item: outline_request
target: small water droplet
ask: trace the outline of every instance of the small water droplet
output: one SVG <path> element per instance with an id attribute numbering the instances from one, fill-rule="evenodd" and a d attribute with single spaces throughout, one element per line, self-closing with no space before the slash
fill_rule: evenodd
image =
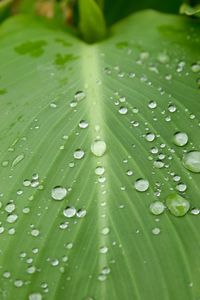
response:
<path id="1" fill-rule="evenodd" d="M 76 101 L 80 101 L 84 99 L 85 99 L 86 95 L 84 91 L 77 91 L 74 96 L 74 98 Z"/>
<path id="2" fill-rule="evenodd" d="M 193 151 L 186 153 L 183 157 L 183 164 L 185 168 L 192 172 L 196 173 L 200 173 L 200 152 L 198 151 Z"/>
<path id="3" fill-rule="evenodd" d="M 147 133 L 145 137 L 148 142 L 150 142 L 154 141 L 155 137 L 155 134 L 153 133 Z"/>
<path id="4" fill-rule="evenodd" d="M 175 193 L 173 193 L 169 195 L 166 200 L 166 204 L 170 212 L 174 215 L 178 217 L 184 216 L 188 211 L 190 207 L 190 202 L 181 196 Z"/>
<path id="5" fill-rule="evenodd" d="M 172 113 L 176 112 L 177 109 L 175 105 L 174 104 L 170 104 L 168 107 L 168 111 Z"/>
<path id="6" fill-rule="evenodd" d="M 148 190 L 149 186 L 149 181 L 145 179 L 139 178 L 141 179 L 136 180 L 134 184 L 135 189 L 140 192 L 146 192 L 144 191 Z"/>
<path id="7" fill-rule="evenodd" d="M 86 216 L 87 212 L 85 209 L 81 209 L 76 212 L 76 216 L 79 218 L 82 218 Z"/>
<path id="8" fill-rule="evenodd" d="M 119 113 L 123 115 L 127 114 L 128 110 L 128 108 L 126 107 L 120 107 L 119 109 Z"/>
<path id="9" fill-rule="evenodd" d="M 39 293 L 33 293 L 29 295 L 29 300 L 42 300 L 42 295 Z"/>
<path id="10" fill-rule="evenodd" d="M 14 159 L 12 163 L 12 167 L 14 167 L 24 159 L 25 155 L 23 154 L 18 155 L 15 159 Z"/>
<path id="11" fill-rule="evenodd" d="M 156 227 L 152 229 L 152 233 L 155 235 L 161 234 L 159 233 L 161 232 L 160 228 Z"/>
<path id="12" fill-rule="evenodd" d="M 95 173 L 95 174 L 99 176 L 104 174 L 105 170 L 105 168 L 100 166 L 98 166 L 97 168 L 96 166 Z"/>
<path id="13" fill-rule="evenodd" d="M 158 106 L 157 105 L 156 101 L 151 100 L 148 104 L 148 106 L 150 109 L 154 109 Z"/>
<path id="14" fill-rule="evenodd" d="M 192 64 L 191 68 L 192 72 L 196 73 L 200 72 L 200 64 L 199 63 L 196 63 Z"/>
<path id="15" fill-rule="evenodd" d="M 173 141 L 174 141 L 174 145 L 175 143 L 176 145 L 181 147 L 186 145 L 188 142 L 188 135 L 184 132 L 179 132 L 175 133 Z"/>
<path id="16" fill-rule="evenodd" d="M 79 127 L 82 129 L 84 129 L 88 127 L 88 122 L 84 120 L 81 120 L 79 123 Z"/>
<path id="17" fill-rule="evenodd" d="M 176 187 L 176 189 L 180 192 L 185 192 L 187 189 L 187 185 L 184 183 L 179 183 Z"/>
<path id="18" fill-rule="evenodd" d="M 73 153 L 74 158 L 79 160 L 83 158 L 85 154 L 83 150 L 79 149 L 77 149 L 76 151 L 75 149 L 74 155 Z"/>
<path id="19" fill-rule="evenodd" d="M 156 201 L 152 203 L 151 203 L 149 208 L 152 214 L 157 215 L 159 215 L 163 213 L 165 209 L 165 205 L 160 201 Z"/>
<path id="20" fill-rule="evenodd" d="M 70 218 L 74 217 L 75 216 L 77 211 L 76 212 L 76 208 L 72 207 L 68 207 L 64 209 L 63 213 L 65 217 Z"/>
<path id="21" fill-rule="evenodd" d="M 51 192 L 51 196 L 54 200 L 58 200 L 58 201 L 62 200 L 66 197 L 67 193 L 67 189 L 66 188 L 59 186 L 57 186 L 53 188 Z"/>
<path id="22" fill-rule="evenodd" d="M 91 151 L 95 156 L 99 157 L 103 156 L 106 151 L 106 143 L 102 140 L 96 140 L 92 143 L 91 147 Z"/>

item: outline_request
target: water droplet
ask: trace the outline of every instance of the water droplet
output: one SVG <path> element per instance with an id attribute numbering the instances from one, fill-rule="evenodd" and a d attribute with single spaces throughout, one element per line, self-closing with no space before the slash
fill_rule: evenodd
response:
<path id="1" fill-rule="evenodd" d="M 161 234 L 159 233 L 161 232 L 160 228 L 156 227 L 152 229 L 152 233 L 155 235 Z"/>
<path id="2" fill-rule="evenodd" d="M 73 153 L 74 158 L 79 160 L 83 158 L 85 154 L 83 150 L 79 149 L 77 149 L 76 151 L 75 149 L 74 155 Z"/>
<path id="3" fill-rule="evenodd" d="M 40 233 L 38 229 L 34 229 L 31 231 L 31 235 L 35 237 L 39 236 Z"/>
<path id="4" fill-rule="evenodd" d="M 102 232 L 103 235 L 107 235 L 110 231 L 109 227 L 104 227 L 101 232 Z"/>
<path id="5" fill-rule="evenodd" d="M 67 189 L 66 188 L 59 186 L 57 186 L 53 188 L 51 192 L 51 196 L 54 200 L 58 200 L 58 201 L 62 200 L 66 197 L 67 193 Z"/>
<path id="6" fill-rule="evenodd" d="M 9 213 L 12 213 L 15 209 L 15 204 L 13 203 L 8 203 L 5 208 L 5 211 Z"/>
<path id="7" fill-rule="evenodd" d="M 36 267 L 34 266 L 29 266 L 27 269 L 27 273 L 30 274 L 34 274 L 36 271 Z"/>
<path id="8" fill-rule="evenodd" d="M 166 200 L 166 204 L 168 208 L 172 214 L 178 217 L 183 216 L 187 213 L 190 207 L 190 202 L 181 196 L 175 193 L 173 193 L 169 195 Z"/>
<path id="9" fill-rule="evenodd" d="M 98 166 L 95 170 L 95 174 L 99 176 L 104 174 L 105 170 L 105 168 L 100 166 Z"/>
<path id="10" fill-rule="evenodd" d="M 155 166 L 153 167 L 160 169 L 164 167 L 164 162 L 160 160 L 156 160 L 157 161 L 154 161 L 153 165 Z"/>
<path id="11" fill-rule="evenodd" d="M 145 137 L 148 142 L 150 142 L 154 141 L 155 137 L 155 134 L 153 133 L 147 133 Z"/>
<path id="12" fill-rule="evenodd" d="M 157 105 L 156 101 L 152 101 L 154 100 L 150 101 L 148 104 L 148 106 L 150 109 L 154 109 L 158 106 Z"/>
<path id="13" fill-rule="evenodd" d="M 128 108 L 126 107 L 120 107 L 119 109 L 119 113 L 124 115 L 127 114 L 128 110 Z"/>
<path id="14" fill-rule="evenodd" d="M 76 215 L 78 218 L 82 218 L 86 216 L 87 212 L 85 209 L 81 209 L 77 211 Z"/>
<path id="15" fill-rule="evenodd" d="M 63 213 L 65 217 L 70 218 L 74 217 L 75 216 L 77 211 L 76 212 L 76 208 L 72 207 L 66 207 L 68 208 L 64 209 Z"/>
<path id="16" fill-rule="evenodd" d="M 175 105 L 174 104 L 170 104 L 168 107 L 168 111 L 172 113 L 176 112 L 177 109 Z"/>
<path id="17" fill-rule="evenodd" d="M 29 295 L 29 300 L 42 300 L 42 295 L 39 293 L 33 293 Z"/>
<path id="18" fill-rule="evenodd" d="M 183 157 L 183 164 L 185 168 L 192 172 L 196 173 L 200 173 L 200 152 L 198 151 L 193 151 L 186 153 Z"/>
<path id="19" fill-rule="evenodd" d="M 192 72 L 196 73 L 200 72 L 200 64 L 199 63 L 196 63 L 192 64 L 191 68 Z"/>
<path id="20" fill-rule="evenodd" d="M 108 252 L 108 248 L 106 246 L 102 246 L 101 248 L 100 246 L 99 252 L 102 254 L 106 254 Z"/>
<path id="21" fill-rule="evenodd" d="M 74 98 L 76 101 L 80 101 L 84 99 L 85 99 L 86 95 L 84 91 L 77 91 L 74 96 Z"/>
<path id="22" fill-rule="evenodd" d="M 14 223 L 18 218 L 19 217 L 15 214 L 12 214 L 7 217 L 7 222 L 10 223 Z"/>
<path id="23" fill-rule="evenodd" d="M 191 210 L 191 214 L 195 215 L 199 215 L 200 211 L 198 208 L 194 208 Z"/>
<path id="24" fill-rule="evenodd" d="M 99 157 L 103 156 L 106 150 L 106 143 L 104 141 L 100 140 L 96 140 L 92 143 L 91 147 L 91 151 L 95 156 Z"/>
<path id="25" fill-rule="evenodd" d="M 133 175 L 133 171 L 131 170 L 127 170 L 126 173 L 128 176 L 132 176 Z"/>
<path id="26" fill-rule="evenodd" d="M 136 182 L 134 184 L 135 189 L 138 191 L 143 192 L 147 190 L 148 190 L 149 186 L 149 181 L 145 179 L 141 179 L 143 178 L 136 180 Z"/>
<path id="27" fill-rule="evenodd" d="M 156 201 L 152 203 L 151 203 L 149 208 L 152 214 L 157 215 L 159 215 L 163 213 L 165 209 L 165 205 L 160 201 Z"/>
<path id="28" fill-rule="evenodd" d="M 15 280 L 14 283 L 15 286 L 18 287 L 22 287 L 24 283 L 23 282 L 22 280 Z"/>
<path id="29" fill-rule="evenodd" d="M 79 127 L 82 129 L 84 129 L 88 127 L 88 122 L 84 120 L 81 120 L 79 123 Z"/>
<path id="30" fill-rule="evenodd" d="M 184 132 L 179 132 L 175 133 L 173 141 L 174 141 L 174 145 L 175 143 L 176 145 L 181 147 L 186 145 L 188 142 L 188 135 Z"/>
<path id="31" fill-rule="evenodd" d="M 187 185 L 184 183 L 179 183 L 176 187 L 176 189 L 180 192 L 185 192 L 187 188 Z"/>
<path id="32" fill-rule="evenodd" d="M 25 154 L 21 154 L 19 155 L 14 159 L 12 163 L 12 167 L 14 167 L 23 160 L 25 156 L 23 155 Z"/>

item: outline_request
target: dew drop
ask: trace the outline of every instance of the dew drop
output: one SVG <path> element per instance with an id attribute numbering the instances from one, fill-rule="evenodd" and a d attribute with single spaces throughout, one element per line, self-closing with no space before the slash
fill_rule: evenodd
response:
<path id="1" fill-rule="evenodd" d="M 81 209 L 76 212 L 76 216 L 79 218 L 82 218 L 86 216 L 87 212 L 85 209 Z"/>
<path id="2" fill-rule="evenodd" d="M 127 107 L 120 107 L 119 112 L 119 113 L 123 115 L 127 114 L 128 111 Z"/>
<path id="3" fill-rule="evenodd" d="M 148 104 L 148 106 L 150 109 L 154 109 L 158 106 L 157 105 L 156 101 L 152 101 L 154 100 L 150 101 Z"/>
<path id="4" fill-rule="evenodd" d="M 188 135 L 184 132 L 179 132 L 175 133 L 173 141 L 174 141 L 174 144 L 181 147 L 184 146 L 188 143 Z"/>
<path id="5" fill-rule="evenodd" d="M 24 154 L 21 154 L 19 155 L 14 159 L 12 163 L 12 167 L 14 167 L 21 162 L 24 158 L 25 157 Z"/>
<path id="6" fill-rule="evenodd" d="M 187 185 L 184 183 L 179 183 L 176 187 L 176 189 L 180 192 L 185 192 L 187 189 Z"/>
<path id="7" fill-rule="evenodd" d="M 156 227 L 152 229 L 152 233 L 155 235 L 161 234 L 159 233 L 161 232 L 160 228 Z"/>
<path id="8" fill-rule="evenodd" d="M 85 154 L 83 150 L 79 149 L 77 149 L 76 151 L 75 149 L 74 155 L 73 153 L 74 158 L 79 160 L 83 158 Z"/>
<path id="9" fill-rule="evenodd" d="M 80 101 L 84 99 L 85 99 L 86 95 L 84 91 L 77 91 L 74 96 L 74 98 L 76 101 Z"/>
<path id="10" fill-rule="evenodd" d="M 185 168 L 192 172 L 196 173 L 200 173 L 200 152 L 198 151 L 193 151 L 186 153 L 183 157 L 183 164 Z"/>
<path id="11" fill-rule="evenodd" d="M 188 211 L 190 207 L 190 202 L 181 196 L 175 193 L 173 193 L 169 195 L 166 200 L 166 204 L 170 212 L 174 215 L 178 217 L 184 216 Z"/>
<path id="12" fill-rule="evenodd" d="M 146 192 L 144 191 L 148 190 L 149 186 L 149 181 L 145 179 L 139 178 L 141 179 L 136 180 L 136 182 L 134 184 L 135 189 L 140 192 Z"/>
<path id="13" fill-rule="evenodd" d="M 10 223 L 14 223 L 18 218 L 19 217 L 15 214 L 12 214 L 7 217 L 7 222 Z"/>
<path id="14" fill-rule="evenodd" d="M 81 120 L 79 123 L 79 127 L 82 129 L 84 129 L 88 127 L 88 122 L 84 120 Z"/>
<path id="15" fill-rule="evenodd" d="M 97 168 L 96 166 L 95 173 L 95 174 L 99 176 L 104 174 L 105 170 L 104 167 L 98 166 Z"/>
<path id="16" fill-rule="evenodd" d="M 106 143 L 102 140 L 96 140 L 92 143 L 91 147 L 91 151 L 95 156 L 99 157 L 103 156 L 106 151 Z"/>
<path id="17" fill-rule="evenodd" d="M 168 111 L 172 113 L 176 112 L 177 109 L 175 105 L 174 104 L 170 104 L 168 107 Z"/>
<path id="18" fill-rule="evenodd" d="M 155 134 L 153 133 L 147 133 L 145 137 L 148 142 L 150 142 L 154 141 L 155 137 Z"/>
<path id="19" fill-rule="evenodd" d="M 200 72 L 200 64 L 199 63 L 196 63 L 192 64 L 191 68 L 192 72 L 196 73 Z"/>
<path id="20" fill-rule="evenodd" d="M 152 203 L 151 203 L 149 208 L 152 214 L 157 215 L 159 215 L 163 213 L 165 209 L 165 205 L 160 201 L 156 201 Z"/>
<path id="21" fill-rule="evenodd" d="M 68 208 L 64 209 L 63 213 L 65 217 L 70 218 L 74 217 L 76 214 L 77 213 L 76 208 L 72 207 L 66 207 Z"/>
<path id="22" fill-rule="evenodd" d="M 33 293 L 29 295 L 29 300 L 42 300 L 42 295 L 39 293 Z"/>
<path id="23" fill-rule="evenodd" d="M 66 197 L 67 193 L 67 189 L 66 188 L 59 186 L 57 186 L 53 188 L 51 192 L 51 196 L 54 200 L 58 200 L 58 201 L 62 200 Z"/>

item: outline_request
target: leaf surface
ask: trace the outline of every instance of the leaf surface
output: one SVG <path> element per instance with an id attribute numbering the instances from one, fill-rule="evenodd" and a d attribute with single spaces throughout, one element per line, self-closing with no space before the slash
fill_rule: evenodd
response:
<path id="1" fill-rule="evenodd" d="M 100 300 L 196 300 L 200 298 L 199 265 L 200 258 L 199 217 L 188 213 L 183 217 L 175 217 L 167 210 L 160 216 L 151 215 L 149 205 L 157 199 L 163 202 L 172 191 L 177 191 L 177 183 L 184 183 L 188 188 L 181 195 L 190 201 L 191 208 L 199 208 L 199 173 L 192 173 L 184 168 L 182 158 L 185 152 L 192 150 L 200 151 L 199 134 L 200 114 L 198 65 L 200 44 L 200 27 L 198 21 L 157 13 L 150 10 L 131 16 L 113 27 L 107 40 L 98 44 L 88 45 L 68 34 L 50 29 L 38 21 L 22 16 L 9 19 L 0 28 L 0 170 L 1 221 L 0 230 L 0 300 L 39 300 L 43 299 L 54 300 L 62 299 L 73 300 L 91 299 Z M 97 139 L 105 142 L 107 147 L 104 155 L 97 157 L 91 151 L 91 146 Z M 173 141 L 175 132 L 186 132 L 189 138 L 187 145 L 179 148 Z M 52 189 L 59 185 L 69 192 L 62 201 L 52 200 Z M 148 191 L 140 192 L 135 189 L 135 182 L 141 178 L 149 181 Z M 66 218 L 66 207 L 76 208 L 79 214 L 70 218 Z"/>

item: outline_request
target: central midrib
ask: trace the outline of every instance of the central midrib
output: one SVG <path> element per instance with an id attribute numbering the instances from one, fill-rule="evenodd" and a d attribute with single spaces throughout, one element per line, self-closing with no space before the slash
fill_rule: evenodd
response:
<path id="1" fill-rule="evenodd" d="M 83 49 L 82 58 L 82 72 L 84 80 L 85 89 L 86 93 L 86 102 L 89 121 L 89 129 L 91 140 L 91 145 L 94 141 L 99 139 L 105 141 L 106 145 L 108 144 L 106 138 L 105 129 L 104 110 L 103 106 L 104 104 L 102 91 L 100 62 L 100 54 L 98 45 L 84 45 Z M 95 174 L 95 168 L 98 166 L 104 167 L 106 180 L 103 184 L 103 188 L 99 182 L 94 186 L 97 190 L 97 199 L 95 199 L 97 203 L 97 212 L 98 234 L 99 248 L 103 246 L 108 247 L 108 235 L 102 234 L 102 229 L 108 226 L 107 198 L 108 190 L 107 165 L 107 153 L 109 151 L 107 148 L 107 151 L 102 157 L 93 157 L 92 161 L 92 165 L 94 176 L 94 181 L 96 181 L 97 177 Z M 99 257 L 98 262 L 98 274 L 101 274 L 103 268 L 108 266 L 106 255 L 99 252 L 98 248 L 98 253 Z M 106 293 L 106 280 L 103 282 L 99 282 L 100 286 L 100 292 L 99 299 L 105 299 Z"/>

